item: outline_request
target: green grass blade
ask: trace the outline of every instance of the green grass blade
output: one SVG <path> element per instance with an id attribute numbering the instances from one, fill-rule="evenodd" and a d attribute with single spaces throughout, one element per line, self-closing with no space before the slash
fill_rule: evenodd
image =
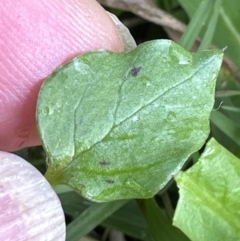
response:
<path id="1" fill-rule="evenodd" d="M 189 241 L 189 239 L 178 229 L 171 224 L 170 220 L 166 218 L 160 209 L 155 200 L 156 199 L 150 198 L 152 199 L 148 199 L 139 201 L 140 206 L 145 216 L 151 233 L 155 241 L 185 241 Z"/>
<path id="2" fill-rule="evenodd" d="M 72 190 L 69 186 L 65 185 L 58 185 L 53 187 L 56 193 L 59 195 L 63 193 L 67 193 L 72 191 Z"/>
<path id="3" fill-rule="evenodd" d="M 125 205 L 124 205 L 111 215 L 102 222 L 100 226 L 107 228 L 118 230 L 126 234 L 139 240 L 150 241 L 155 241 L 151 237 L 145 218 L 142 212 L 137 204 L 135 200 L 131 200 Z M 58 187 L 58 192 L 60 191 L 59 197 L 61 201 L 64 211 L 64 213 L 74 218 L 76 218 L 87 209 L 92 205 L 94 205 L 94 203 L 87 201 L 75 192 L 71 191 L 67 192 L 63 192 Z"/>
<path id="4" fill-rule="evenodd" d="M 235 107 L 231 106 L 221 106 L 222 109 L 225 110 L 233 112 L 240 112 L 240 108 Z"/>
<path id="5" fill-rule="evenodd" d="M 118 230 L 126 234 L 139 240 L 150 241 L 154 241 L 154 240 L 151 236 L 145 218 L 136 201 L 132 200 L 118 210 L 115 213 L 105 220 L 103 222 L 101 225 L 102 226 L 109 228 Z"/>
<path id="6" fill-rule="evenodd" d="M 191 49 L 200 32 L 202 28 L 209 16 L 212 10 L 215 1 L 203 0 L 201 3 L 190 22 L 185 32 L 182 36 L 179 42 L 180 45 L 185 48 L 189 50 Z"/>
<path id="7" fill-rule="evenodd" d="M 214 5 L 213 8 L 212 14 L 210 16 L 209 24 L 207 25 L 207 29 L 204 34 L 204 36 L 202 40 L 199 48 L 198 51 L 201 51 L 208 48 L 210 45 L 212 41 L 215 31 L 219 15 L 221 8 L 222 0 L 216 0 Z"/>
<path id="8" fill-rule="evenodd" d="M 240 145 L 240 126 L 238 126 L 230 119 L 222 113 L 218 111 L 212 111 L 211 116 L 210 118 L 213 124 L 217 127 L 231 139 L 238 145 Z"/>
<path id="9" fill-rule="evenodd" d="M 98 204 L 98 203 L 93 204 L 77 217 L 74 221 L 70 223 L 67 227 L 66 241 L 77 241 L 82 237 L 88 233 L 108 217 L 121 207 L 129 201 L 127 200 L 120 200 L 122 201 L 117 201 L 105 203 Z"/>
<path id="10" fill-rule="evenodd" d="M 223 91 L 216 91 L 216 94 L 215 95 L 217 98 L 222 97 L 227 97 L 238 96 L 240 95 L 240 91 L 238 90 L 225 90 Z"/>
<path id="11" fill-rule="evenodd" d="M 223 48 L 228 45 L 228 47 L 225 53 L 233 62 L 240 70 L 240 47 L 239 49 L 240 44 L 239 23 L 239 17 L 240 7 L 239 0 L 232 0 L 230 1 L 222 1 L 222 6 L 220 10 L 220 15 L 217 24 L 215 32 L 213 38 L 212 43 L 219 48 Z M 199 4 L 203 0 L 178 0 L 178 1 L 191 19 L 195 15 L 196 10 L 199 6 Z M 201 30 L 200 34 L 200 38 L 203 38 L 203 33 Z M 207 1 L 212 2 L 212 0 Z M 203 28 L 206 29 L 206 26 Z"/>

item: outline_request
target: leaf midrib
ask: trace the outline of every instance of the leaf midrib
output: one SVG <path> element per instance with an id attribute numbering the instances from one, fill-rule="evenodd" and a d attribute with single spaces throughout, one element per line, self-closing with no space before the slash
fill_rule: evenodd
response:
<path id="1" fill-rule="evenodd" d="M 203 63 L 197 71 L 196 71 L 189 77 L 180 82 L 166 90 L 166 91 L 159 95 L 155 98 L 151 100 L 145 105 L 141 107 L 136 111 L 132 114 L 123 120 L 117 125 L 113 125 L 112 128 L 110 128 L 109 132 L 99 141 L 93 144 L 92 146 L 85 150 L 79 153 L 75 157 L 73 154 L 72 159 L 66 167 L 61 170 L 58 174 L 58 176 L 60 175 L 73 165 L 75 161 L 76 160 L 84 153 L 91 150 L 93 148 L 104 140 L 113 130 L 124 122 L 131 118 L 135 115 L 140 111 L 147 107 L 147 106 L 152 104 L 154 102 L 159 98 L 160 98 L 173 89 L 179 86 L 180 86 L 191 79 L 192 77 L 202 70 L 202 69 L 213 61 L 215 60 L 215 56 L 211 56 L 208 60 Z M 118 107 L 119 106 L 116 106 L 116 110 Z M 121 85 L 122 86 L 123 82 Z M 156 166 L 158 163 L 157 161 L 157 163 Z M 121 87 L 120 88 L 121 90 Z"/>
<path id="2" fill-rule="evenodd" d="M 216 217 L 218 217 L 224 221 L 234 230 L 235 230 L 235 234 L 240 232 L 239 223 L 239 219 L 235 216 L 228 212 L 226 208 L 220 202 L 219 203 L 217 198 L 210 194 L 212 193 L 206 189 L 203 190 L 201 186 L 196 183 L 194 179 L 190 177 L 186 174 L 182 174 L 180 175 L 184 175 L 184 183 L 187 183 L 187 187 L 180 184 L 179 183 L 179 187 L 184 189 L 192 193 L 193 197 L 194 197 L 201 200 L 204 205 L 202 205 L 203 209 L 209 209 L 215 213 Z"/>

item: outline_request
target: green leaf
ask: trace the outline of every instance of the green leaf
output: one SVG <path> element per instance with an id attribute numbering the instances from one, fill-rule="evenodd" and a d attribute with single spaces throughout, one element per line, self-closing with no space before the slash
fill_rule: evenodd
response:
<path id="1" fill-rule="evenodd" d="M 55 72 L 42 86 L 38 100 L 37 113 L 38 125 L 43 144 L 48 156 L 49 165 L 46 176 L 52 185 L 67 184 L 87 198 L 99 202 L 119 199 L 142 198 L 147 198 L 151 197 L 167 184 L 171 177 L 178 172 L 188 157 L 202 146 L 209 134 L 209 115 L 213 106 L 215 83 L 222 59 L 222 51 L 214 50 L 195 53 L 190 53 L 168 39 L 143 43 L 131 52 L 117 54 L 107 51 L 90 52 L 78 57 Z"/>
<path id="2" fill-rule="evenodd" d="M 239 185 L 240 179 L 240 160 L 224 148 L 213 139 L 211 139 L 208 143 L 206 148 L 199 161 L 191 168 L 188 171 L 179 173 L 176 177 L 177 183 L 180 189 L 180 199 L 178 203 L 174 218 L 174 224 L 187 234 L 192 241 L 212 240 L 223 241 L 234 241 L 239 240 L 240 234 L 240 189 Z"/>

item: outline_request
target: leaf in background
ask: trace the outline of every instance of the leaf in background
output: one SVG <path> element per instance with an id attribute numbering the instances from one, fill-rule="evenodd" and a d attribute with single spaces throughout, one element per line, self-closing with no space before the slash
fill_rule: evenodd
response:
<path id="1" fill-rule="evenodd" d="M 240 70 L 240 40 L 239 23 L 239 19 L 240 5 L 239 0 L 232 0 L 230 1 L 222 1 L 222 5 L 218 19 L 212 43 L 221 48 L 228 46 L 227 51 L 226 49 L 225 54 L 231 58 Z M 192 18 L 196 10 L 200 4 L 204 0 L 178 0 L 182 6 L 186 11 L 191 18 Z"/>
<path id="2" fill-rule="evenodd" d="M 172 225 L 170 220 L 165 216 L 163 214 L 156 202 L 155 199 L 151 198 L 152 199 L 148 199 L 139 201 L 140 206 L 145 216 L 150 230 L 153 237 L 155 241 L 161 240 L 162 241 L 189 241 L 189 240 L 180 230 L 173 226 Z"/>
<path id="3" fill-rule="evenodd" d="M 55 72 L 42 86 L 38 101 L 37 114 L 39 130 L 45 149 L 48 155 L 49 165 L 46 176 L 52 185 L 61 184 L 67 184 L 87 198 L 96 201 L 106 201 L 118 199 L 145 198 L 151 197 L 167 184 L 171 177 L 178 172 L 188 157 L 202 146 L 209 133 L 209 116 L 213 105 L 214 97 L 215 82 L 222 60 L 222 51 L 216 50 L 206 51 L 192 54 L 169 40 L 160 40 L 145 43 L 130 52 L 118 54 L 107 51 L 100 51 L 87 53 L 75 59 Z"/>
<path id="4" fill-rule="evenodd" d="M 234 241 L 239 240 L 240 236 L 240 185 L 240 160 L 224 148 L 213 139 L 211 139 L 208 143 L 206 148 L 199 161 L 191 168 L 188 171 L 179 173 L 175 178 L 180 189 L 180 199 L 178 203 L 174 218 L 174 224 L 187 234 L 192 241 L 206 240 L 219 241 Z"/>

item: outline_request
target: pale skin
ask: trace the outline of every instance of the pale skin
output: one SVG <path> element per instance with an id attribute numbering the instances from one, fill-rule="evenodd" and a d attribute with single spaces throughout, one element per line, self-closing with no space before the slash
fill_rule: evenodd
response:
<path id="1" fill-rule="evenodd" d="M 118 52 L 123 51 L 123 45 L 122 40 L 117 28 L 103 8 L 94 0 L 33 0 L 35 1 L 23 0 L 18 1 L 12 0 L 2 0 L 0 11 L 0 105 L 0 150 L 7 151 L 14 151 L 29 146 L 41 145 L 36 126 L 35 115 L 36 103 L 39 90 L 44 79 L 54 71 L 57 67 L 78 55 L 86 51 L 101 49 L 107 49 Z"/>
<path id="2" fill-rule="evenodd" d="M 106 49 L 118 52 L 123 51 L 123 44 L 121 36 L 117 28 L 109 16 L 101 6 L 94 0 L 17 0 L 2 0 L 0 10 L 0 123 L 0 164 L 2 158 L 8 156 L 7 152 L 15 151 L 30 146 L 40 145 L 41 141 L 38 134 L 35 116 L 37 98 L 41 84 L 56 68 L 83 52 L 100 49 Z M 19 169 L 10 165 L 8 168 L 17 174 Z M 11 193 L 14 193 L 14 188 L 18 188 L 17 183 L 12 185 Z M 0 208 L 4 203 L 6 211 L 7 202 L 2 203 L 0 197 Z M 14 155 L 9 155 L 9 160 L 14 160 Z M 4 183 L 0 182 L 4 193 Z M 0 230 L 2 225 L 0 221 Z"/>

